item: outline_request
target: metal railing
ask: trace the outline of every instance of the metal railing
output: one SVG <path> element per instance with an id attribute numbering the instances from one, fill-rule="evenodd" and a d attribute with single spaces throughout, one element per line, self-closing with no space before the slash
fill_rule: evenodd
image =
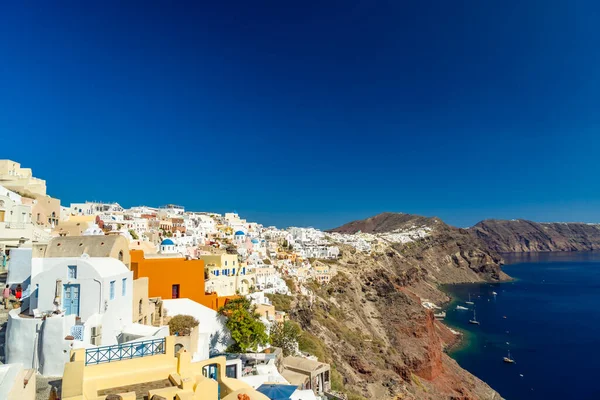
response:
<path id="1" fill-rule="evenodd" d="M 160 339 L 157 339 L 126 344 L 107 346 L 102 346 L 95 348 L 86 349 L 85 365 L 91 365 L 111 362 L 156 355 L 165 354 L 166 350 L 166 341 L 164 337 Z"/>

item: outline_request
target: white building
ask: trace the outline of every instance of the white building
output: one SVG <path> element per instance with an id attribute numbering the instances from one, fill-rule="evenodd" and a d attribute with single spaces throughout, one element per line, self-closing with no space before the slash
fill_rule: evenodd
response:
<path id="1" fill-rule="evenodd" d="M 162 254 L 173 254 L 177 253 L 176 247 L 175 243 L 170 239 L 168 238 L 163 240 L 160 244 L 159 249 L 159 253 Z"/>
<path id="2" fill-rule="evenodd" d="M 193 359 L 202 360 L 207 359 L 212 355 L 225 352 L 228 346 L 233 344 L 230 333 L 226 325 L 226 318 L 215 311 L 189 299 L 171 299 L 163 300 L 163 307 L 167 314 L 171 317 L 178 315 L 190 315 L 199 321 L 198 330 L 198 339 L 197 352 L 193 355 Z"/>
<path id="3" fill-rule="evenodd" d="M 27 368 L 35 368 L 43 375 L 58 376 L 62 374 L 64 363 L 68 361 L 69 351 L 72 347 L 89 347 L 95 345 L 110 345 L 119 343 L 119 337 L 126 326 L 131 324 L 133 296 L 132 272 L 121 262 L 113 258 L 100 258 L 90 257 L 85 254 L 80 257 L 58 258 L 32 258 L 30 265 L 30 284 L 24 294 L 22 308 L 9 311 L 6 338 L 6 358 L 9 363 L 21 363 Z M 21 275 L 27 266 L 21 265 Z M 32 249 L 18 249 L 24 252 Z"/>
<path id="4" fill-rule="evenodd" d="M 51 236 L 48 230 L 43 229 L 32 222 L 32 206 L 35 201 L 28 199 L 24 199 L 18 194 L 0 186 L 0 249 L 7 247 L 15 247 L 24 242 L 30 241 L 41 241 L 48 240 Z M 25 204 L 24 200 L 29 200 L 31 204 Z"/>
<path id="5" fill-rule="evenodd" d="M 83 203 L 71 203 L 70 207 L 70 211 L 71 215 L 95 215 L 108 212 L 122 212 L 125 210 L 117 203 L 112 203 L 90 202 Z"/>

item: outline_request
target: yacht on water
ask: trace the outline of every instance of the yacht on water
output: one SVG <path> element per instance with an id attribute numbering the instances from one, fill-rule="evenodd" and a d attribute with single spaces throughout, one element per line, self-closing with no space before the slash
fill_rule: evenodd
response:
<path id="1" fill-rule="evenodd" d="M 458 310 L 468 310 L 468 308 L 463 306 L 457 305 L 456 308 Z"/>
<path id="2" fill-rule="evenodd" d="M 472 305 L 475 303 L 471 301 L 471 295 L 469 292 L 469 301 L 468 301 L 464 303 Z"/>
<path id="3" fill-rule="evenodd" d="M 514 359 L 511 358 L 510 351 L 508 351 L 508 355 L 502 359 L 506 363 L 515 363 Z"/>
<path id="4" fill-rule="evenodd" d="M 480 325 L 480 322 L 476 320 L 476 313 L 474 309 L 473 312 L 474 310 L 473 319 L 469 320 L 470 325 L 471 324 Z"/>

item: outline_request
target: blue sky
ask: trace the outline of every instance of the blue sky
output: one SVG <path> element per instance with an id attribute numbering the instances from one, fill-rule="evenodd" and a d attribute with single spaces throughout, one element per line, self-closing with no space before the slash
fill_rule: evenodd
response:
<path id="1" fill-rule="evenodd" d="M 66 203 L 88 200 L 118 201 L 123 205 L 179 203 L 190 209 L 222 212 L 236 210 L 247 218 L 267 224 L 331 227 L 386 210 L 437 216 L 456 226 L 469 226 L 484 218 L 526 218 L 541 221 L 600 221 L 599 149 L 600 107 L 600 5 L 592 1 L 534 1 L 398 2 L 394 1 L 260 2 L 151 2 L 11 1 L 0 4 L 0 157 L 17 160 L 48 181 L 48 192 Z"/>

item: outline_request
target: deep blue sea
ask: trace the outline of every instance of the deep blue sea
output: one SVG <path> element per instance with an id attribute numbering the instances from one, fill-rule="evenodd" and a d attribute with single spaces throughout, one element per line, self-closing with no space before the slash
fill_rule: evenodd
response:
<path id="1" fill-rule="evenodd" d="M 516 280 L 510 283 L 454 285 L 444 288 L 454 298 L 447 311 L 446 324 L 465 332 L 465 342 L 450 354 L 463 367 L 486 382 L 506 399 L 600 399 L 600 252 L 580 252 L 576 253 L 504 254 L 507 265 L 502 269 Z M 472 325 L 467 322 L 473 317 L 472 305 L 468 311 L 455 310 L 457 303 L 464 306 L 470 292 L 475 303 L 477 318 L 482 325 Z M 507 364 L 502 361 L 509 349 L 516 364 Z"/>

